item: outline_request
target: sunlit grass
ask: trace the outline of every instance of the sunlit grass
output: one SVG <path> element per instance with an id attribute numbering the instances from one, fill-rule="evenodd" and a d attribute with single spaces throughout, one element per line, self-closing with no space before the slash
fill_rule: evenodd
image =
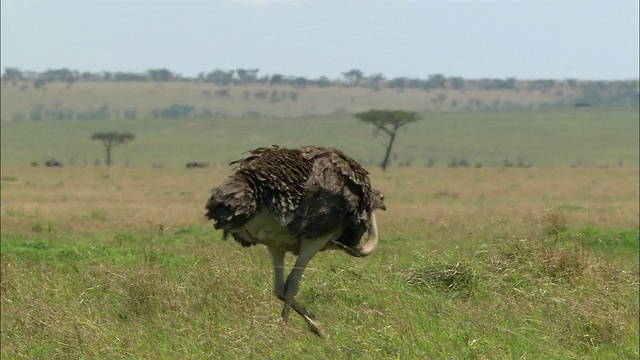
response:
<path id="1" fill-rule="evenodd" d="M 225 241 L 202 217 L 209 190 L 228 173 L 228 169 L 181 170 L 77 167 L 54 169 L 3 166 L 2 197 L 2 225 L 0 294 L 2 303 L 2 358 L 321 358 L 638 358 L 638 168 L 563 168 L 499 169 L 403 168 L 384 173 L 371 168 L 373 185 L 386 193 L 388 210 L 378 215 L 382 239 L 377 252 L 365 259 L 355 259 L 338 252 L 322 252 L 313 259 L 302 282 L 299 300 L 313 309 L 330 334 L 329 340 L 317 339 L 297 316 L 285 327 L 280 318 L 281 303 L 273 296 L 270 259 L 263 247 L 242 248 L 233 241 Z"/>
<path id="2" fill-rule="evenodd" d="M 96 158 L 100 164 L 104 164 L 105 150 L 101 143 L 90 139 L 92 133 L 106 131 L 133 132 L 137 137 L 133 142 L 113 148 L 113 162 L 119 168 L 129 159 L 129 165 L 136 167 L 150 167 L 154 164 L 175 168 L 183 168 L 188 161 L 204 162 L 213 165 L 225 164 L 251 148 L 276 144 L 287 146 L 318 144 L 338 147 L 362 163 L 373 166 L 380 163 L 384 155 L 386 139 L 382 134 L 374 138 L 372 127 L 360 122 L 350 115 L 329 115 L 309 117 L 272 117 L 261 119 L 241 118 L 191 119 L 156 119 L 80 121 L 1 122 L 2 166 L 21 166 L 36 162 L 42 166 L 44 161 L 56 156 L 67 167 L 95 167 Z M 566 109 L 550 111 L 498 111 L 442 113 L 421 113 L 423 120 L 409 125 L 400 131 L 392 154 L 392 167 L 408 163 L 413 166 L 424 167 L 432 161 L 435 167 L 444 167 L 455 159 L 465 159 L 471 166 L 502 167 L 505 163 L 535 166 L 616 167 L 634 166 L 638 164 L 638 114 L 636 110 L 598 109 L 579 111 Z"/>

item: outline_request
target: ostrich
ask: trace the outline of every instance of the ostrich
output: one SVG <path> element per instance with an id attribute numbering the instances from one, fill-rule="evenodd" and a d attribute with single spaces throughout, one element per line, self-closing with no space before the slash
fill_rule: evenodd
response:
<path id="1" fill-rule="evenodd" d="M 253 149 L 245 158 L 230 162 L 236 167 L 229 177 L 213 190 L 205 208 L 207 218 L 214 221 L 214 229 L 222 229 L 225 239 L 230 235 L 244 247 L 260 244 L 265 244 L 272 259 L 274 274 L 274 293 L 283 302 L 282 319 L 287 323 L 291 307 L 306 321 L 311 331 L 321 337 L 325 335 L 312 312 L 295 299 L 303 272 L 314 255 L 320 251 L 331 249 L 339 249 L 354 257 L 363 257 L 372 253 L 377 246 L 378 232 L 374 210 L 386 210 L 383 193 L 372 188 L 367 171 L 354 160 L 336 149 L 318 146 L 306 146 L 299 148 L 284 148 L 275 146 Z M 285 281 L 284 275 L 284 259 L 287 252 L 297 255 L 296 262 Z"/>

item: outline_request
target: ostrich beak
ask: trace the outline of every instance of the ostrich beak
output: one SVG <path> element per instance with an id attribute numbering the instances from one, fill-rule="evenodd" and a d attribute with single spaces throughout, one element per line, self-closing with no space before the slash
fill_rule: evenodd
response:
<path id="1" fill-rule="evenodd" d="M 382 204 L 378 207 L 378 208 L 384 211 L 385 211 L 387 210 L 386 205 Z"/>

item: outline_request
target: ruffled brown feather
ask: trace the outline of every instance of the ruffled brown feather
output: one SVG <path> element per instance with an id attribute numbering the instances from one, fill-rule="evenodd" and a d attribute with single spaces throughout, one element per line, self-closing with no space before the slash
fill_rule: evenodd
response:
<path id="1" fill-rule="evenodd" d="M 219 186 L 213 189 L 206 206 L 208 218 L 214 220 L 216 229 L 232 230 L 241 227 L 260 211 L 267 210 L 285 227 L 297 237 L 316 238 L 343 226 L 344 230 L 337 242 L 348 247 L 355 246 L 366 231 L 375 206 L 374 191 L 371 186 L 368 172 L 355 161 L 337 149 L 318 146 L 306 146 L 294 149 L 272 146 L 253 149 L 246 157 L 231 162 L 235 167 L 234 172 Z"/>

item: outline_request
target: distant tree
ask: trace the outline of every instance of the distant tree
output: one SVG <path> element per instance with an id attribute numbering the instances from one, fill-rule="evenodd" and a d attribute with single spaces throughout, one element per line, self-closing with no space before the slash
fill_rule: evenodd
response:
<path id="1" fill-rule="evenodd" d="M 504 88 L 507 89 L 511 90 L 515 89 L 517 81 L 515 77 L 510 77 L 512 78 L 506 78 L 504 84 Z"/>
<path id="2" fill-rule="evenodd" d="M 237 69 L 236 71 L 240 84 L 245 85 L 256 82 L 257 78 L 257 74 L 259 71 L 259 69 Z"/>
<path id="3" fill-rule="evenodd" d="M 384 81 L 385 77 L 382 73 L 378 73 L 376 74 L 370 75 L 367 80 L 368 80 L 369 87 L 375 90 L 380 90 L 380 84 Z"/>
<path id="4" fill-rule="evenodd" d="M 60 69 L 51 69 L 46 71 L 39 74 L 39 78 L 43 79 L 48 82 L 54 82 L 58 81 L 62 82 L 73 83 L 78 76 L 77 71 L 72 71 L 66 68 Z"/>
<path id="5" fill-rule="evenodd" d="M 16 84 L 18 80 L 23 80 L 24 78 L 23 72 L 20 69 L 12 67 L 6 67 L 5 70 L 4 74 L 2 74 L 2 80 L 6 81 L 10 81 L 14 85 Z"/>
<path id="6" fill-rule="evenodd" d="M 429 76 L 428 84 L 428 88 L 435 89 L 444 88 L 446 84 L 446 78 L 441 74 L 437 74 L 433 75 Z"/>
<path id="7" fill-rule="evenodd" d="M 314 81 L 315 85 L 321 88 L 330 87 L 332 84 L 330 79 L 325 76 L 323 76 Z"/>
<path id="8" fill-rule="evenodd" d="M 164 108 L 160 110 L 153 110 L 151 115 L 155 118 L 175 119 L 182 118 L 186 118 L 192 115 L 195 108 L 193 105 L 185 104 L 173 104 L 168 107 Z"/>
<path id="9" fill-rule="evenodd" d="M 464 78 L 460 77 L 450 77 L 448 80 L 451 87 L 456 90 L 461 90 L 463 89 L 465 85 L 465 81 Z"/>
<path id="10" fill-rule="evenodd" d="M 33 82 L 33 87 L 37 89 L 42 88 L 44 88 L 46 84 L 46 80 L 42 79 L 38 79 Z"/>
<path id="11" fill-rule="evenodd" d="M 352 70 L 342 73 L 345 79 L 346 84 L 349 86 L 358 86 L 364 77 L 363 72 L 357 69 L 352 69 Z"/>
<path id="12" fill-rule="evenodd" d="M 167 69 L 162 68 L 164 69 L 151 69 L 147 71 L 147 73 L 149 77 L 152 81 L 165 82 L 173 80 L 174 76 L 172 72 Z"/>
<path id="13" fill-rule="evenodd" d="M 308 81 L 305 77 L 295 77 L 291 82 L 291 86 L 295 88 L 306 88 Z"/>
<path id="14" fill-rule="evenodd" d="M 427 81 L 417 78 L 410 78 L 406 80 L 406 85 L 405 83 L 406 88 L 429 90 L 432 88 L 429 81 Z"/>
<path id="15" fill-rule="evenodd" d="M 549 91 L 556 85 L 556 81 L 552 79 L 541 79 L 537 80 L 533 80 L 529 82 L 529 85 L 528 90 L 533 91 L 539 91 L 545 94 Z"/>
<path id="16" fill-rule="evenodd" d="M 205 82 L 212 82 L 219 86 L 227 86 L 231 83 L 234 74 L 234 70 L 230 70 L 226 72 L 221 70 L 216 70 L 211 72 L 206 75 Z"/>
<path id="17" fill-rule="evenodd" d="M 394 88 L 398 91 L 402 91 L 406 88 L 407 78 L 405 77 L 398 77 L 400 78 L 395 78 L 389 81 L 388 82 L 388 87 L 390 88 Z"/>
<path id="18" fill-rule="evenodd" d="M 110 167 L 112 163 L 111 158 L 111 153 L 112 147 L 117 145 L 126 143 L 131 141 L 135 138 L 134 134 L 127 132 L 122 133 L 116 132 L 104 132 L 100 133 L 94 133 L 91 138 L 91 140 L 101 140 L 106 150 L 106 165 Z"/>
<path id="19" fill-rule="evenodd" d="M 79 75 L 81 80 L 86 81 L 99 81 L 101 78 L 101 76 L 102 75 L 89 72 L 83 72 L 83 73 Z"/>
<path id="20" fill-rule="evenodd" d="M 270 85 L 277 85 L 282 83 L 284 79 L 284 75 L 280 74 L 274 74 L 273 76 L 272 74 L 270 81 Z"/>
<path id="21" fill-rule="evenodd" d="M 366 112 L 358 113 L 354 116 L 361 121 L 374 125 L 376 128 L 374 133 L 377 137 L 378 132 L 382 131 L 389 136 L 389 140 L 384 158 L 381 164 L 382 170 L 385 171 L 389 164 L 390 155 L 399 129 L 407 124 L 415 122 L 421 119 L 415 112 L 384 110 L 379 110 L 373 109 Z"/>
<path id="22" fill-rule="evenodd" d="M 485 79 L 485 84 L 484 82 L 483 88 L 486 90 L 506 90 L 504 89 L 512 90 L 515 86 L 516 82 L 516 78 L 508 78 L 504 80 L 502 79 Z"/>

